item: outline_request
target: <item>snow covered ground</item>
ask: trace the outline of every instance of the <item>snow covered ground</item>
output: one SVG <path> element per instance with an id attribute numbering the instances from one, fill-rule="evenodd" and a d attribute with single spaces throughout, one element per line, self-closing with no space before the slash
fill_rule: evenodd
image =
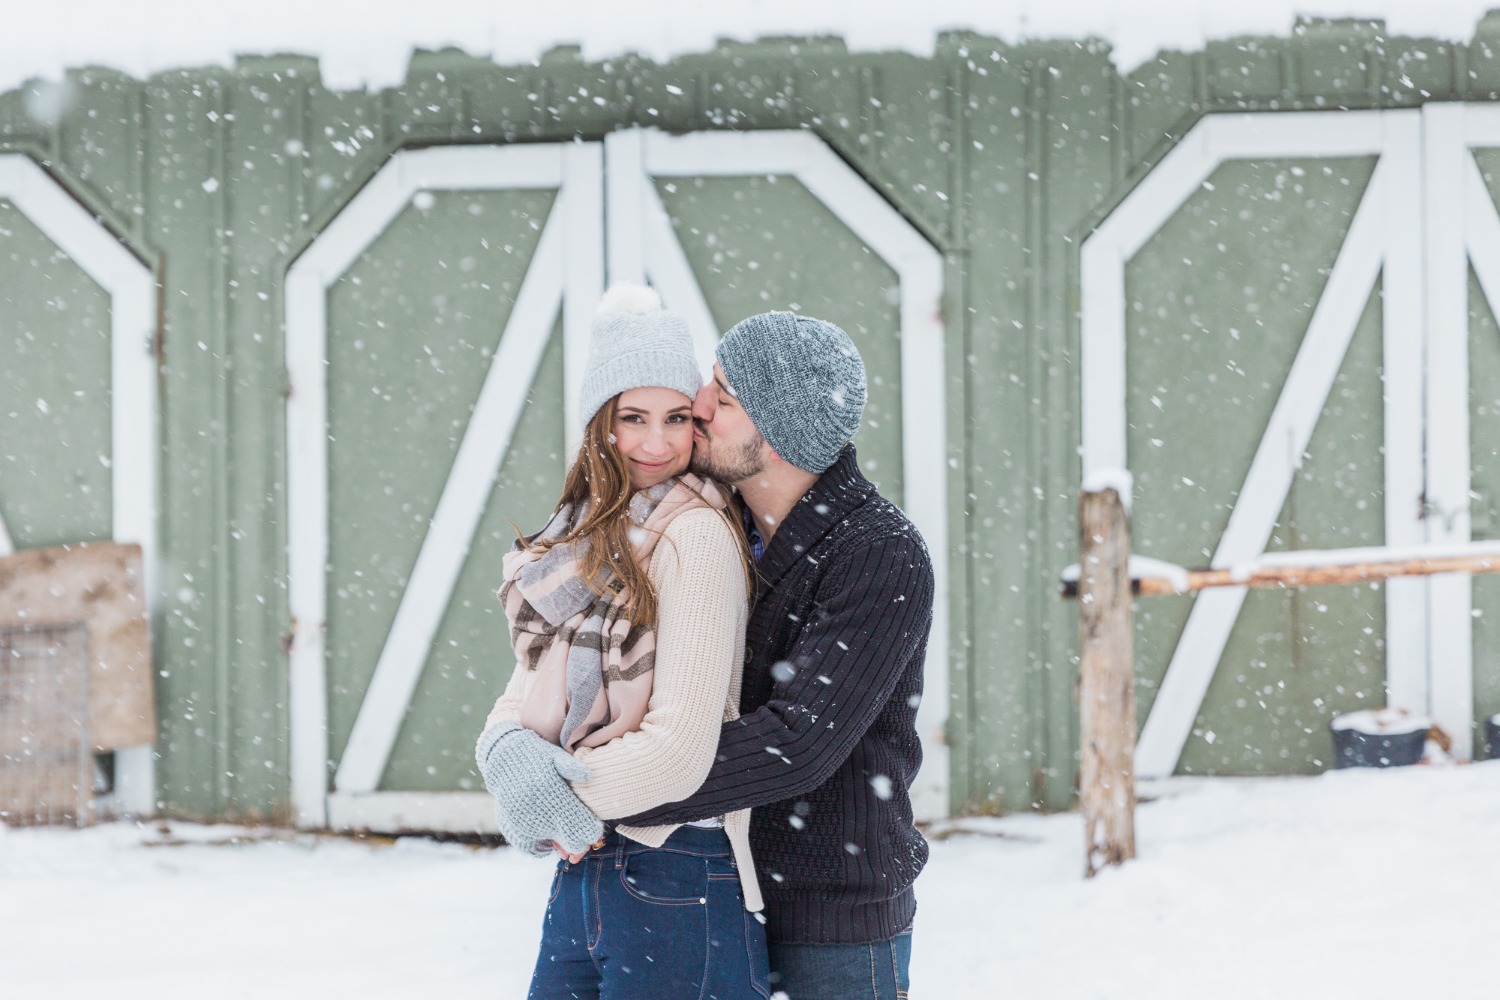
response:
<path id="1" fill-rule="evenodd" d="M 1139 860 L 1091 881 L 1082 880 L 1082 823 L 1076 814 L 959 821 L 934 832 L 932 863 L 921 879 L 913 974 L 915 996 L 941 1000 L 972 998 L 1383 998 L 1493 995 L 1500 977 L 1491 956 L 1500 870 L 1500 762 L 1480 765 L 1335 772 L 1317 778 L 1175 779 L 1146 791 L 1156 799 L 1138 808 Z M 0 996 L 22 1000 L 197 997 L 297 1000 L 301 998 L 523 997 L 534 954 L 550 867 L 506 848 L 486 849 L 407 838 L 391 843 L 175 823 L 107 825 L 84 831 L 0 829 Z"/>

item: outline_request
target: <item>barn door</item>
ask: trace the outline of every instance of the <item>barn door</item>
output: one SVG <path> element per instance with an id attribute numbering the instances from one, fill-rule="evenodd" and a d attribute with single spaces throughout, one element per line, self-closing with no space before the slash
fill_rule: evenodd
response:
<path id="1" fill-rule="evenodd" d="M 924 695 L 917 718 L 925 759 L 912 792 L 917 817 L 930 819 L 948 815 L 949 760 L 944 731 L 948 714 L 947 504 L 946 426 L 940 400 L 945 392 L 941 256 L 928 241 L 826 144 L 807 131 L 727 132 L 668 135 L 644 129 L 612 134 L 606 141 L 609 224 L 608 262 L 611 278 L 648 278 L 697 331 L 715 331 L 698 345 L 706 369 L 717 334 L 745 316 L 771 309 L 793 309 L 833 321 L 852 335 L 868 368 L 869 397 L 857 445 L 862 466 L 886 495 L 898 501 L 921 530 L 931 552 L 937 584 L 934 621 L 927 654 Z"/>
<path id="2" fill-rule="evenodd" d="M 1405 546 L 1468 541 L 1467 287 L 1465 217 L 1493 217 L 1492 204 L 1476 214 L 1461 168 L 1468 154 L 1452 107 L 1411 111 L 1208 116 L 1091 235 L 1083 251 L 1084 470 L 1129 468 L 1138 486 L 1135 551 L 1183 564 L 1232 567 L 1272 550 Z M 1276 592 L 1230 588 L 1140 604 L 1138 633 L 1142 730 L 1136 761 L 1139 774 L 1315 772 L 1328 766 L 1327 720 L 1338 712 L 1387 704 L 1433 713 L 1467 754 L 1472 713 L 1469 579 L 1395 579 L 1383 585 Z"/>
<path id="3" fill-rule="evenodd" d="M 158 572 L 156 382 L 154 355 L 156 279 L 150 270 L 53 178 L 25 155 L 0 154 L 0 335 L 0 529 L 0 556 L 25 548 L 110 539 L 141 544 L 147 601 L 154 605 Z M 153 748 L 140 746 L 115 753 L 116 803 L 122 810 L 146 815 L 155 811 Z"/>
<path id="4" fill-rule="evenodd" d="M 563 377 L 555 327 L 569 340 L 583 335 L 601 290 L 599 144 L 447 148 L 399 152 L 299 258 L 287 275 L 289 581 L 294 630 L 291 666 L 292 795 L 300 824 L 341 828 L 476 828 L 477 798 L 433 794 L 471 787 L 471 744 L 494 695 L 496 669 L 511 660 L 491 606 L 501 555 L 514 537 L 505 518 L 535 521 L 560 491 L 563 445 L 554 407 Z"/>
<path id="5" fill-rule="evenodd" d="M 576 439 L 576 374 L 586 358 L 589 320 L 606 280 L 648 279 L 690 320 L 706 370 L 719 332 L 745 314 L 793 304 L 845 324 L 872 364 L 872 403 L 861 455 L 924 528 L 943 582 L 945 546 L 941 411 L 912 405 L 941 391 L 940 264 L 936 252 L 830 150 L 808 135 L 682 136 L 630 130 L 604 143 L 431 149 L 398 154 L 300 258 L 287 277 L 288 420 L 292 650 L 293 794 L 300 823 L 339 828 L 489 830 L 489 802 L 472 777 L 472 742 L 513 661 L 493 595 L 501 557 L 519 525 L 539 524 L 559 490 Z M 849 274 L 867 273 L 868 294 L 799 298 L 801 257 L 770 254 L 750 268 L 754 288 L 739 284 L 741 263 L 715 267 L 714 254 L 739 255 L 756 230 L 803 226 L 810 210 Z M 940 730 L 946 707 L 946 610 L 940 604 L 923 718 L 928 746 L 926 814 L 945 813 L 947 771 Z"/>

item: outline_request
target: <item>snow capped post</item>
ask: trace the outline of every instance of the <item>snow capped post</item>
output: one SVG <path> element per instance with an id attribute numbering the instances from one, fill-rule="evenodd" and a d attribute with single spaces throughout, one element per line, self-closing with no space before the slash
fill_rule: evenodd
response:
<path id="1" fill-rule="evenodd" d="M 1086 832 L 1086 875 L 1091 877 L 1106 865 L 1118 865 L 1135 856 L 1134 813 L 1135 799 L 1133 762 L 1136 740 L 1134 696 L 1132 584 L 1129 571 L 1130 533 L 1126 501 L 1131 489 L 1128 483 L 1085 482 L 1079 506 L 1080 568 L 1077 587 L 1080 613 L 1080 717 L 1082 740 L 1080 803 Z"/>

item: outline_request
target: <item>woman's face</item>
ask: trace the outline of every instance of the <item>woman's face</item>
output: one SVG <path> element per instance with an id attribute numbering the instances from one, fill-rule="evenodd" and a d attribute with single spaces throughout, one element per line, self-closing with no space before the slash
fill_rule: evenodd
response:
<path id="1" fill-rule="evenodd" d="M 685 471 L 691 458 L 693 442 L 692 400 L 675 390 L 663 387 L 641 387 L 622 392 L 617 401 L 612 432 L 628 466 L 632 485 L 638 490 L 653 486 Z"/>

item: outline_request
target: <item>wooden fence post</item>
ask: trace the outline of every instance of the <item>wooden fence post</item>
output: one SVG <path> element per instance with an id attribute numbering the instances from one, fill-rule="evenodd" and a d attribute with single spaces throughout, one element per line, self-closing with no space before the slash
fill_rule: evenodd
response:
<path id="1" fill-rule="evenodd" d="M 1081 652 L 1080 675 L 1081 771 L 1080 801 L 1086 832 L 1086 875 L 1091 877 L 1106 865 L 1117 865 L 1135 856 L 1134 815 L 1135 797 L 1133 763 L 1137 727 L 1133 694 L 1133 619 L 1131 582 L 1129 572 L 1130 536 L 1128 516 L 1116 488 L 1081 492 L 1079 513 L 1080 551 L 1079 597 Z"/>

